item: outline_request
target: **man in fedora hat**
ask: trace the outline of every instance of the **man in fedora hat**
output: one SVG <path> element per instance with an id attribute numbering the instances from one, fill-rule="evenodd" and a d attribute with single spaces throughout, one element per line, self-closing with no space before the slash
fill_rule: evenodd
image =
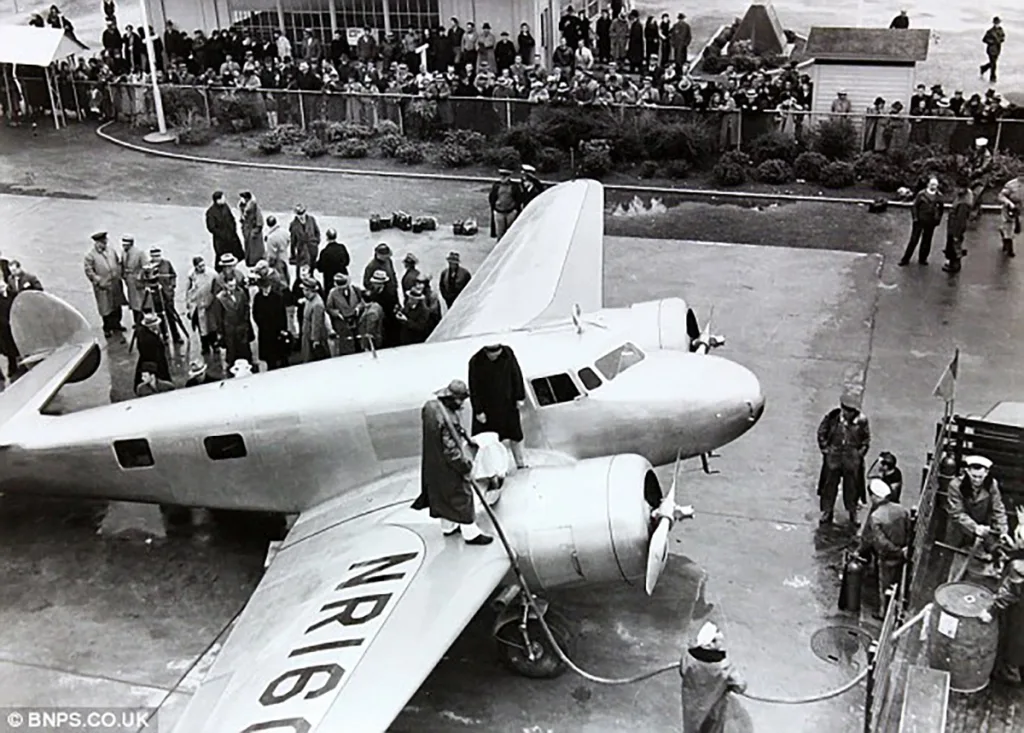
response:
<path id="1" fill-rule="evenodd" d="M 727 659 L 723 635 L 715 624 L 709 621 L 703 624 L 697 634 L 695 641 L 683 656 L 680 663 L 682 703 L 683 733 L 753 733 L 753 724 L 746 710 L 733 692 L 745 692 L 747 685 L 743 678 Z"/>
<path id="2" fill-rule="evenodd" d="M 206 228 L 212 236 L 212 243 L 215 255 L 215 261 L 219 263 L 219 258 L 226 253 L 231 253 L 237 260 L 244 259 L 244 253 L 237 229 L 237 224 L 230 207 L 225 203 L 223 190 L 212 193 L 212 203 L 206 213 Z"/>
<path id="3" fill-rule="evenodd" d="M 122 308 L 126 301 L 123 286 L 121 260 L 117 253 L 109 248 L 107 232 L 98 232 L 92 235 L 93 245 L 84 258 L 84 272 L 91 284 L 98 311 L 103 323 L 104 336 L 109 337 L 116 333 L 122 333 L 126 330 L 121 324 Z"/>
<path id="4" fill-rule="evenodd" d="M 827 413 L 819 425 L 817 432 L 817 441 L 823 458 L 818 487 L 821 515 L 820 524 L 831 524 L 840 481 L 843 487 L 843 504 L 849 515 L 851 525 L 856 526 L 858 502 L 865 496 L 864 482 L 865 478 L 864 457 L 869 449 L 871 438 L 869 420 L 860 410 L 860 395 L 852 389 L 845 389 L 840 400 L 840 406 Z"/>
<path id="5" fill-rule="evenodd" d="M 420 273 L 417 267 L 418 263 L 418 259 L 415 254 L 410 252 L 405 255 L 403 262 L 405 269 L 401 279 L 401 287 L 403 295 L 407 294 L 415 284 L 418 278 Z"/>
<path id="6" fill-rule="evenodd" d="M 185 388 L 198 386 L 216 381 L 208 375 L 208 368 L 205 360 L 201 358 L 197 358 L 190 362 L 185 383 Z"/>
<path id="7" fill-rule="evenodd" d="M 460 380 L 454 380 L 425 403 L 421 411 L 422 429 L 421 493 L 411 507 L 418 510 L 429 509 L 431 517 L 440 518 L 444 535 L 461 532 L 464 541 L 471 545 L 488 545 L 494 539 L 484 534 L 476 524 L 476 502 L 470 479 L 473 462 L 470 441 L 461 424 L 459 412 L 470 395 L 468 387 Z"/>
<path id="8" fill-rule="evenodd" d="M 369 293 L 372 289 L 374 293 L 373 300 L 381 305 L 384 314 L 383 331 L 383 342 L 375 342 L 375 348 L 395 346 L 400 343 L 400 325 L 395 314 L 400 306 L 399 293 L 400 282 L 396 274 L 392 258 L 392 249 L 385 243 L 379 243 L 375 248 L 373 257 L 364 269 L 363 288 Z M 383 272 L 387 279 L 377 278 L 377 272 Z M 364 347 L 368 348 L 364 342 Z"/>
<path id="9" fill-rule="evenodd" d="M 144 269 L 148 262 L 148 258 L 142 250 L 135 246 L 135 241 L 133 235 L 124 235 L 121 240 L 123 249 L 122 262 L 122 270 L 127 292 L 127 300 L 136 325 L 140 324 L 143 313 L 143 307 L 144 286 L 143 282 Z"/>
<path id="10" fill-rule="evenodd" d="M 211 322 L 220 344 L 224 349 L 226 362 L 232 364 L 240 358 L 251 362 L 252 356 L 250 344 L 253 339 L 250 311 L 250 301 L 248 288 L 237 278 L 225 280 L 223 288 L 217 294 L 210 309 Z"/>
<path id="11" fill-rule="evenodd" d="M 246 286 L 242 274 L 236 269 L 240 261 L 231 253 L 225 253 L 220 255 L 217 261 L 217 274 L 214 279 L 212 287 L 212 292 L 214 296 L 218 295 L 225 288 L 228 281 L 233 280 L 237 281 L 242 288 Z"/>
<path id="12" fill-rule="evenodd" d="M 685 20 L 686 16 L 683 12 L 678 13 L 676 22 L 671 27 L 669 34 L 669 40 L 672 51 L 673 60 L 676 65 L 682 69 L 685 68 L 688 62 L 688 50 L 689 46 L 692 41 L 692 30 L 690 24 Z"/>
<path id="13" fill-rule="evenodd" d="M 875 618 L 883 618 L 885 610 L 885 591 L 899 581 L 900 573 L 912 539 L 912 524 L 909 510 L 892 500 L 892 490 L 888 483 L 880 478 L 872 478 L 868 486 L 871 503 L 871 509 L 865 521 L 859 544 L 858 552 L 863 556 L 873 555 L 877 564 L 879 604 L 875 612 Z"/>
<path id="14" fill-rule="evenodd" d="M 274 278 L 279 275 L 268 267 L 264 274 L 257 279 L 257 292 L 253 295 L 251 309 L 257 332 L 257 356 L 266 363 L 268 371 L 287 366 L 290 349 L 290 333 L 288 329 L 286 290 L 282 287 L 276 286 Z"/>
<path id="15" fill-rule="evenodd" d="M 368 285 L 363 294 L 363 303 L 357 324 L 356 343 L 358 351 L 369 351 L 387 347 L 386 323 L 387 315 L 382 301 L 386 299 L 384 288 L 388 282 L 388 274 L 382 270 L 378 270 L 372 275 Z"/>
<path id="16" fill-rule="evenodd" d="M 452 307 L 455 300 L 471 281 L 471 274 L 467 269 L 461 266 L 461 259 L 458 251 L 450 251 L 446 258 L 448 266 L 439 276 L 439 288 L 441 296 L 448 308 Z"/>
<path id="17" fill-rule="evenodd" d="M 137 397 L 142 397 L 165 392 L 173 391 L 175 388 L 173 383 L 168 379 L 161 378 L 159 375 L 159 366 L 153 362 L 147 361 L 139 363 L 139 380 L 135 387 L 135 393 Z"/>
<path id="18" fill-rule="evenodd" d="M 522 451 L 523 432 L 519 410 L 526 398 L 523 377 L 519 363 L 511 347 L 498 343 L 486 345 L 469 359 L 468 375 L 473 417 L 471 429 L 472 436 L 484 432 L 494 432 L 510 448 L 518 468 L 526 467 Z"/>
<path id="19" fill-rule="evenodd" d="M 511 171 L 505 167 L 498 170 L 499 180 L 492 185 L 489 195 L 489 203 L 491 211 L 491 237 L 500 239 L 513 223 L 521 208 L 522 194 L 519 184 L 511 179 Z"/>
<path id="20" fill-rule="evenodd" d="M 249 361 L 243 359 L 239 359 L 234 362 L 229 370 L 229 372 L 232 378 L 242 378 L 250 376 L 253 374 L 253 368 Z"/>
<path id="21" fill-rule="evenodd" d="M 133 388 L 137 388 L 142 378 L 142 369 L 144 364 L 154 364 L 156 368 L 156 377 L 170 382 L 171 378 L 165 343 L 160 335 L 161 319 L 156 313 L 147 312 L 142 317 L 139 325 L 136 329 L 136 343 L 139 356 L 134 377 Z"/>
<path id="22" fill-rule="evenodd" d="M 337 274 L 342 273 L 347 275 L 350 262 L 350 255 L 345 245 L 337 240 L 337 233 L 335 229 L 331 228 L 326 230 L 326 244 L 320 252 L 315 268 L 322 273 L 325 291 L 332 288 Z"/>
<path id="23" fill-rule="evenodd" d="M 291 263 L 300 269 L 304 264 L 312 269 L 317 264 L 319 246 L 321 235 L 319 227 L 315 218 L 307 213 L 304 205 L 298 204 L 294 209 L 295 215 L 289 227 L 291 254 Z"/>
<path id="24" fill-rule="evenodd" d="M 359 317 L 363 308 L 362 298 L 358 290 L 353 287 L 347 274 L 339 272 L 334 275 L 333 286 L 329 292 L 325 304 L 325 308 L 329 318 L 336 338 L 337 350 L 337 355 L 341 356 L 355 353 L 358 349 L 356 342 L 356 334 Z"/>

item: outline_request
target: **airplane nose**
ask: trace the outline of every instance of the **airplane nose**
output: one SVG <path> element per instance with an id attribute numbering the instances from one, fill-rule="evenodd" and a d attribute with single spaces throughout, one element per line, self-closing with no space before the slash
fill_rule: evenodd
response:
<path id="1" fill-rule="evenodd" d="M 727 383 L 733 388 L 735 396 L 741 398 L 746 407 L 750 425 L 755 424 L 763 414 L 765 405 L 765 399 L 758 379 L 749 369 L 733 362 L 729 362 L 728 379 Z"/>

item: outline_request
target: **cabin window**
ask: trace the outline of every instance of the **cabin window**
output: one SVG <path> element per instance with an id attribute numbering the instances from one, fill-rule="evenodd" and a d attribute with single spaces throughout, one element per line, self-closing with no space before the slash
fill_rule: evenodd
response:
<path id="1" fill-rule="evenodd" d="M 222 460 L 242 458 L 246 457 L 247 451 L 243 437 L 239 434 L 226 434 L 228 435 L 209 436 L 204 439 L 204 444 L 207 454 L 211 460 Z"/>
<path id="2" fill-rule="evenodd" d="M 129 439 L 125 440 L 115 441 L 113 445 L 118 462 L 123 469 L 130 469 L 154 466 L 154 459 L 148 441 L 144 439 Z"/>
<path id="3" fill-rule="evenodd" d="M 611 380 L 626 370 L 644 359 L 644 354 L 633 344 L 628 342 L 622 346 L 596 360 L 595 366 L 607 380 Z"/>
<path id="4" fill-rule="evenodd" d="M 602 384 L 600 377 L 589 367 L 584 367 L 583 369 L 579 370 L 578 375 L 582 384 L 587 390 L 592 391 L 600 387 Z"/>
<path id="5" fill-rule="evenodd" d="M 531 381 L 539 406 L 544 406 L 572 401 L 581 394 L 579 390 L 568 374 L 557 374 L 553 376 L 535 379 Z"/>

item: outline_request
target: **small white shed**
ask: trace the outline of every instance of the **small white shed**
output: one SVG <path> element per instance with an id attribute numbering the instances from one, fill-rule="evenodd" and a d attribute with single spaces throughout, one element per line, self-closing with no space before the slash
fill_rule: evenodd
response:
<path id="1" fill-rule="evenodd" d="M 54 62 L 87 51 L 88 47 L 61 29 L 20 26 L 0 25 L 0 64 L 3 73 L 8 111 L 13 108 L 13 102 L 9 83 L 18 84 L 17 66 L 40 67 L 43 71 L 43 77 L 50 100 L 55 127 L 60 128 L 59 117 L 65 116 L 50 68 Z M 10 80 L 8 74 L 8 64 L 11 71 Z"/>
<path id="2" fill-rule="evenodd" d="M 898 99 L 907 108 L 915 87 L 916 65 L 927 58 L 931 32 L 926 29 L 904 29 L 812 27 L 803 56 L 814 61 L 809 71 L 813 85 L 812 111 L 816 116 L 830 113 L 832 104 L 840 90 L 846 91 L 854 113 L 861 116 L 877 97 L 885 98 L 887 106 Z M 861 119 L 855 118 L 856 124 L 861 125 Z"/>

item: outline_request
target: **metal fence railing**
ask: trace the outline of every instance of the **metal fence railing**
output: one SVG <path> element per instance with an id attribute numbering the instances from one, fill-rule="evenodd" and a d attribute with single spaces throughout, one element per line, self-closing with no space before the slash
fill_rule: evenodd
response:
<path id="1" fill-rule="evenodd" d="M 885 733 L 891 729 L 889 724 L 900 698 L 902 677 L 896 656 L 898 641 L 893 635 L 903 618 L 908 571 L 905 563 L 899 581 L 887 593 L 884 619 L 878 638 L 869 649 L 864 722 L 864 733 Z"/>
<path id="2" fill-rule="evenodd" d="M 516 98 L 480 97 L 466 98 L 450 97 L 438 98 L 393 94 L 339 92 L 326 90 L 307 91 L 160 85 L 169 124 L 178 125 L 188 112 L 211 123 L 225 125 L 223 116 L 243 112 L 251 119 L 245 124 L 263 128 L 279 124 L 294 124 L 306 129 L 313 121 L 352 122 L 372 126 L 385 119 L 396 123 L 404 134 L 414 138 L 426 138 L 441 130 L 473 130 L 492 137 L 535 118 L 538 113 L 553 106 L 567 106 L 565 102 L 533 102 Z M 744 149 L 755 139 L 772 130 L 802 141 L 821 120 L 845 118 L 853 122 L 860 150 L 883 152 L 905 149 L 909 145 L 933 146 L 942 152 L 957 153 L 968 150 L 979 135 L 989 139 L 992 150 L 1024 156 L 1024 119 L 890 115 L 859 113 L 836 114 L 795 110 L 750 111 L 730 109 L 703 110 L 673 105 L 643 105 L 605 104 L 592 106 L 615 115 L 625 123 L 639 116 L 654 114 L 664 121 L 702 123 L 708 127 L 715 150 Z M 122 83 L 101 84 L 63 79 L 57 82 L 64 108 L 78 118 L 91 114 L 139 125 L 153 125 L 155 115 L 151 85 Z M 28 79 L 23 82 L 24 95 L 34 106 L 47 105 L 45 88 Z"/>

